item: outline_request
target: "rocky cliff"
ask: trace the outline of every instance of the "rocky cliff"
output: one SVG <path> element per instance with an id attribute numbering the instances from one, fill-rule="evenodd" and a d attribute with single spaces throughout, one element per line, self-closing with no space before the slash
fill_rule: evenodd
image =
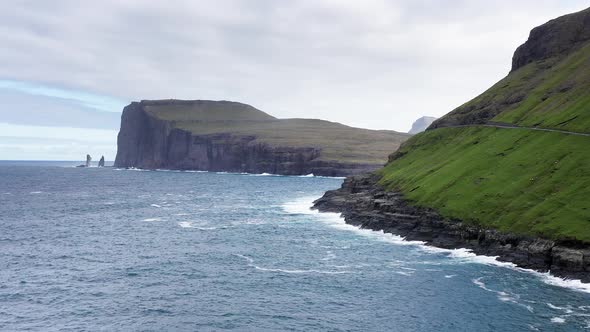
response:
<path id="1" fill-rule="evenodd" d="M 409 136 L 391 131 L 374 131 L 354 128 L 319 120 L 291 119 L 279 120 L 248 105 L 224 101 L 191 101 L 164 100 L 135 102 L 125 107 L 122 116 L 115 167 L 132 167 L 150 169 L 193 169 L 197 170 L 298 175 L 311 174 L 329 176 L 344 176 L 377 169 L 385 163 L 389 149 L 396 148 Z"/>
<path id="2" fill-rule="evenodd" d="M 380 176 L 373 174 L 367 174 L 347 178 L 340 189 L 326 192 L 324 196 L 314 203 L 314 208 L 322 212 L 341 212 L 347 223 L 367 229 L 382 231 L 399 235 L 410 241 L 422 241 L 434 246 L 447 249 L 468 248 L 481 255 L 498 256 L 499 260 L 513 263 L 521 267 L 545 272 L 550 271 L 555 275 L 590 282 L 590 248 L 583 243 L 576 241 L 556 241 L 535 237 L 502 232 L 497 231 L 442 216 L 434 210 L 415 206 L 405 199 L 403 194 L 397 191 L 386 190 L 378 183 Z"/>

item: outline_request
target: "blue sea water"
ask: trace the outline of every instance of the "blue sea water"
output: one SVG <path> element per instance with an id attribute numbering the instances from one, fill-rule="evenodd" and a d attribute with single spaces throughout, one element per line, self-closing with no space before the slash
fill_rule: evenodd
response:
<path id="1" fill-rule="evenodd" d="M 188 172 L 119 170 L 111 168 L 75 168 L 70 165 L 48 163 L 29 165 L 0 162 L 0 331 L 211 331 L 227 330 L 246 331 L 574 331 L 590 329 L 590 288 L 496 262 L 491 258 L 475 256 L 464 250 L 438 250 L 389 235 L 345 225 L 337 215 L 309 211 L 312 200 L 321 196 L 324 191 L 340 187 L 341 179 L 310 177 L 265 176 Z"/>

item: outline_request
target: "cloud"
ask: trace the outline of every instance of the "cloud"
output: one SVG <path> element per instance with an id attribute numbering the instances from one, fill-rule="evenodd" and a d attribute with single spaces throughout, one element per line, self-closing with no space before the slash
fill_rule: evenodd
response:
<path id="1" fill-rule="evenodd" d="M 176 1 L 110 0 L 87 2 L 56 0 L 51 2 L 29 1 L 7 1 L 0 3 L 0 41 L 4 48 L 0 55 L 0 78 L 22 82 L 32 82 L 65 90 L 75 90 L 123 101 L 164 98 L 205 99 L 226 99 L 246 102 L 278 117 L 318 117 L 362 127 L 407 130 L 415 119 L 423 115 L 441 116 L 484 90 L 508 72 L 513 50 L 525 40 L 531 28 L 559 15 L 587 7 L 587 1 L 575 0 L 533 1 L 404 0 L 400 1 L 306 0 L 281 1 L 261 0 Z"/>

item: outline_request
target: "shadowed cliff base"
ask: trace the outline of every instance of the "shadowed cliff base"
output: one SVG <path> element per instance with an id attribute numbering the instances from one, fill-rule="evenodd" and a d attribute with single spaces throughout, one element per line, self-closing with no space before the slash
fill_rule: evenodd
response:
<path id="1" fill-rule="evenodd" d="M 226 101 L 201 101 L 160 100 L 135 102 L 126 107 L 123 112 L 118 140 L 118 149 L 115 166 L 154 169 L 191 169 L 198 170 L 298 175 L 347 176 L 377 169 L 387 161 L 387 155 L 411 135 L 393 131 L 360 129 L 332 122 L 314 119 L 277 119 L 249 105 Z"/>

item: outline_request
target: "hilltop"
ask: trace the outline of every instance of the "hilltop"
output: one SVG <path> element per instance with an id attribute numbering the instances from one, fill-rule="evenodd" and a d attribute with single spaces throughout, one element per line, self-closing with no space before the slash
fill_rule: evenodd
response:
<path id="1" fill-rule="evenodd" d="M 122 167 L 192 169 L 218 171 L 288 174 L 298 175 L 312 173 L 318 175 L 343 176 L 380 168 L 386 161 L 389 153 L 407 139 L 409 135 L 392 131 L 363 129 L 346 126 L 338 123 L 314 119 L 278 119 L 249 105 L 227 101 L 147 100 L 133 103 L 126 107 L 122 116 L 121 129 L 118 140 L 118 150 L 115 166 Z"/>

